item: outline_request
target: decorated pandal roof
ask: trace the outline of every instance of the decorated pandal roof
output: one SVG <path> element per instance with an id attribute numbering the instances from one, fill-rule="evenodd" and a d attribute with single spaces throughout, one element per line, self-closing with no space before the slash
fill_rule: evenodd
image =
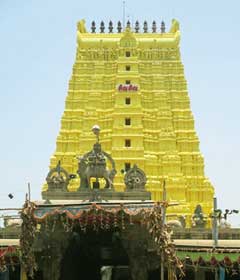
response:
<path id="1" fill-rule="evenodd" d="M 89 230 L 98 231 L 100 230 L 109 231 L 119 230 L 123 232 L 129 226 L 139 225 L 145 227 L 149 234 L 149 238 L 152 237 L 156 245 L 156 253 L 165 255 L 165 259 L 168 260 L 171 265 L 181 267 L 181 264 L 175 254 L 174 244 L 171 239 L 171 235 L 168 230 L 166 225 L 163 224 L 162 213 L 162 207 L 165 207 L 164 203 L 154 203 L 150 201 L 143 202 L 139 201 L 120 201 L 98 202 L 87 202 L 55 201 L 54 204 L 39 202 L 34 203 L 26 200 L 21 216 L 23 221 L 22 226 L 22 231 L 20 241 L 20 246 L 23 258 L 23 264 L 27 272 L 31 275 L 33 275 L 36 265 L 34 253 L 34 243 L 40 232 L 43 231 L 45 236 L 46 230 L 54 234 L 55 231 L 60 229 L 66 232 L 73 232 L 76 227 L 84 233 Z"/>
<path id="2" fill-rule="evenodd" d="M 0 249 L 0 258 L 2 258 L 7 255 L 14 253 L 16 251 L 16 247 L 12 246 L 7 246 L 9 247 L 1 248 Z"/>
<path id="3" fill-rule="evenodd" d="M 1 276 L 3 274 L 10 268 L 10 269 L 14 270 L 16 265 L 19 265 L 20 261 L 20 256 L 19 247 L 13 246 L 8 246 L 6 247 L 0 247 L 0 279 L 2 279 Z M 11 244 L 11 241 L 10 242 Z"/>
<path id="4" fill-rule="evenodd" d="M 82 219 L 88 211 L 88 221 L 90 224 L 94 217 L 99 217 L 103 214 L 108 215 L 110 219 L 121 214 L 124 218 L 129 217 L 135 217 L 136 220 L 139 220 L 140 215 L 144 212 L 149 211 L 155 206 L 160 206 L 160 203 L 155 203 L 152 201 L 121 201 L 123 200 L 118 201 L 116 200 L 96 202 L 81 201 L 56 201 L 48 201 L 53 204 L 47 204 L 43 201 L 35 202 L 35 207 L 33 213 L 33 217 L 39 222 L 43 221 L 47 218 L 51 216 L 58 215 L 64 215 L 70 219 L 76 220 L 77 219 Z"/>

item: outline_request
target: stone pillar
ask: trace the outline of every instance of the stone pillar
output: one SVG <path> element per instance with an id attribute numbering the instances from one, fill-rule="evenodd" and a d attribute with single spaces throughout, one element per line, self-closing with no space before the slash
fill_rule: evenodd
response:
<path id="1" fill-rule="evenodd" d="M 46 256 L 43 262 L 43 279 L 46 280 L 59 280 L 60 276 L 60 272 L 61 268 L 60 263 L 61 265 L 61 258 L 62 256 L 60 250 L 56 247 L 52 247 L 49 253 L 49 256 Z"/>
<path id="2" fill-rule="evenodd" d="M 52 256 L 48 255 L 50 256 L 44 256 L 43 265 L 42 267 L 43 277 L 44 280 L 54 280 L 56 279 L 52 278 L 52 272 L 51 274 L 52 269 L 51 268 L 52 260 Z"/>
<path id="3" fill-rule="evenodd" d="M 61 255 L 59 254 L 55 254 L 57 255 L 53 255 L 52 264 L 52 278 L 50 279 L 55 280 L 59 280 L 60 276 L 61 264 Z"/>
<path id="4" fill-rule="evenodd" d="M 130 272 L 132 279 L 133 280 L 147 280 L 148 278 L 147 263 L 147 259 L 145 256 L 141 256 L 131 255 L 133 256 L 129 256 Z"/>
<path id="5" fill-rule="evenodd" d="M 129 268 L 132 279 L 133 280 L 147 280 L 148 278 L 148 272 L 147 245 L 147 241 L 146 237 L 147 231 L 141 227 L 140 226 L 134 225 L 135 226 L 130 226 L 125 232 L 125 233 L 122 237 L 122 243 L 128 255 L 129 259 Z"/>
<path id="6" fill-rule="evenodd" d="M 27 276 L 25 271 L 24 270 L 23 266 L 21 264 L 20 273 L 20 280 L 27 280 Z"/>

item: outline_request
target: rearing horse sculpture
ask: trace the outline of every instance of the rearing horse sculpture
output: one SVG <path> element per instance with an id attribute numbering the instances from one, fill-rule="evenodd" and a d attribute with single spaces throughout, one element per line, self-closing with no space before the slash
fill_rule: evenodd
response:
<path id="1" fill-rule="evenodd" d="M 81 181 L 80 185 L 80 189 L 87 189 L 91 188 L 90 179 L 95 177 L 97 181 L 98 179 L 99 178 L 104 178 L 106 182 L 105 187 L 105 188 L 112 189 L 113 187 L 113 180 L 116 174 L 115 163 L 111 156 L 105 152 L 103 151 L 102 151 L 100 143 L 96 142 L 93 147 L 93 150 L 85 154 L 83 157 L 79 158 L 78 169 L 77 173 L 79 174 Z M 111 163 L 112 167 L 111 171 L 107 169 L 106 159 L 108 159 Z"/>

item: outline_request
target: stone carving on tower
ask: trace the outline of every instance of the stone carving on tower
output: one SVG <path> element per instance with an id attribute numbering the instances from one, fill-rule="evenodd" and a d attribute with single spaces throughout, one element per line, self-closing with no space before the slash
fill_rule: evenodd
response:
<path id="1" fill-rule="evenodd" d="M 65 169 L 61 167 L 61 162 L 59 161 L 56 167 L 52 168 L 49 172 L 46 178 L 46 179 L 48 186 L 48 191 L 67 191 L 67 187 L 69 183 L 70 177 L 68 173 Z"/>
<path id="2" fill-rule="evenodd" d="M 138 191 L 142 190 L 145 191 L 145 185 L 147 181 L 146 175 L 145 175 L 144 171 L 137 167 L 136 163 L 133 167 L 134 168 L 130 168 L 125 175 L 124 180 L 126 186 L 126 190 L 129 191 L 134 191 L 138 190 Z"/>

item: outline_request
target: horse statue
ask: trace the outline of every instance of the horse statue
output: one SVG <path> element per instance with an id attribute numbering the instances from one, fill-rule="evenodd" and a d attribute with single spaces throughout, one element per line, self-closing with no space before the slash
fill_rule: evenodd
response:
<path id="1" fill-rule="evenodd" d="M 79 174 L 81 181 L 80 185 L 80 189 L 87 189 L 91 188 L 90 178 L 96 178 L 97 182 L 99 178 L 104 178 L 106 182 L 105 187 L 107 189 L 112 189 L 113 187 L 113 180 L 116 174 L 115 163 L 111 156 L 102 150 L 99 142 L 98 142 L 93 145 L 93 150 L 85 154 L 83 157 L 79 158 L 78 169 L 77 173 Z M 107 167 L 106 158 L 110 161 L 112 165 L 112 169 L 108 171 Z"/>

